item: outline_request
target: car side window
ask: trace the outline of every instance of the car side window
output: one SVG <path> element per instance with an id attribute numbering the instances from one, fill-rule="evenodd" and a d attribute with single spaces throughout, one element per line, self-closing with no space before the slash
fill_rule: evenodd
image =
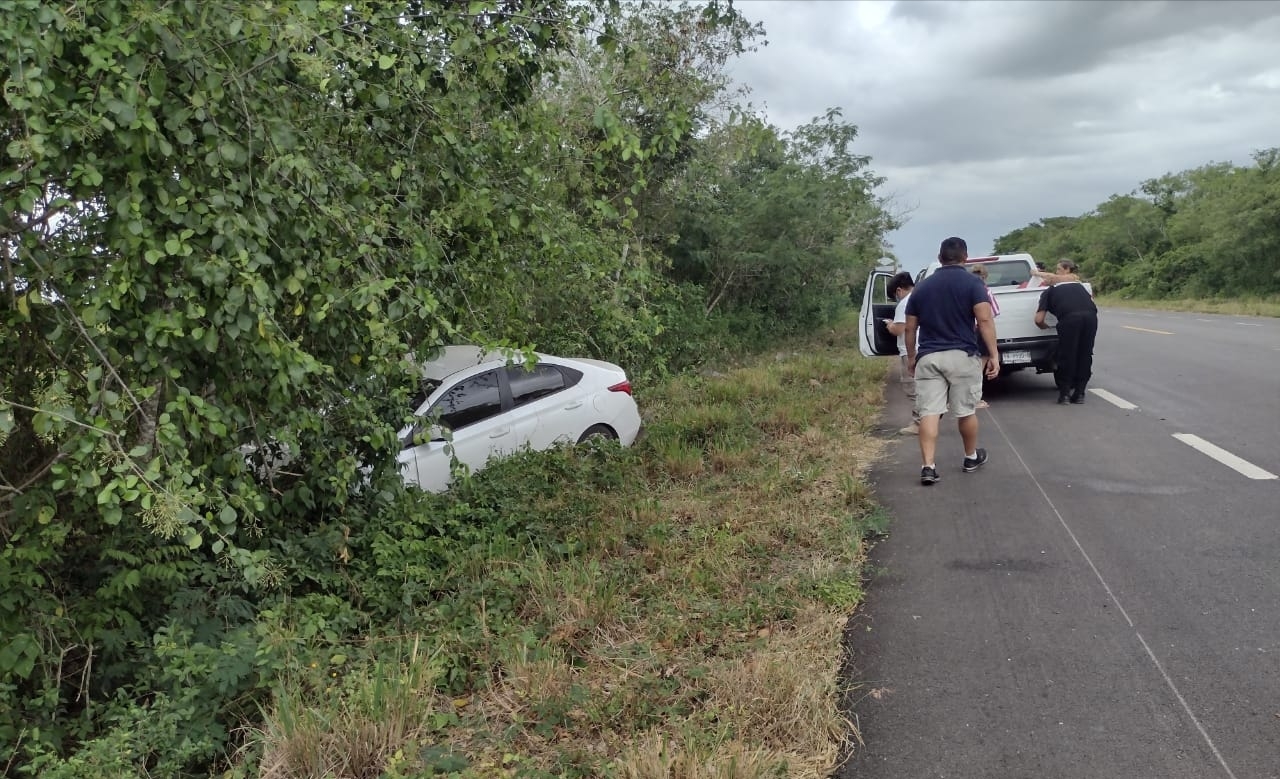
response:
<path id="1" fill-rule="evenodd" d="M 427 415 L 439 418 L 439 423 L 453 430 L 457 430 L 497 414 L 502 410 L 501 396 L 499 389 L 499 370 L 492 370 L 466 379 L 449 389 L 433 406 Z"/>
<path id="2" fill-rule="evenodd" d="M 519 406 L 560 391 L 577 383 L 581 376 L 580 372 L 545 364 L 537 364 L 530 371 L 523 366 L 510 366 L 506 368 L 509 386 L 515 406 Z"/>

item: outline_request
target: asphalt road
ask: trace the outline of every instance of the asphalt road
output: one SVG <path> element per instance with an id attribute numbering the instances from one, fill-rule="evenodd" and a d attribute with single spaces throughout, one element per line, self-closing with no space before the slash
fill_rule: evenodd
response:
<path id="1" fill-rule="evenodd" d="M 992 408 L 980 412 L 981 438 L 991 460 L 975 475 L 960 472 L 961 446 L 952 418 L 944 417 L 937 461 L 942 480 L 929 488 L 919 485 L 919 451 L 914 437 L 898 437 L 870 476 L 879 500 L 893 516 L 889 536 L 874 547 L 867 602 L 849 624 L 847 680 L 859 684 L 850 701 L 864 742 L 837 777 L 873 779 L 940 777 L 1185 779 L 1280 779 L 1280 478 L 1280 320 L 1106 309 L 1101 314 L 1093 380 L 1086 405 L 1057 406 L 1052 377 L 1023 371 L 998 382 L 986 392 Z M 892 379 L 882 428 L 888 436 L 909 421 L 908 405 Z"/>

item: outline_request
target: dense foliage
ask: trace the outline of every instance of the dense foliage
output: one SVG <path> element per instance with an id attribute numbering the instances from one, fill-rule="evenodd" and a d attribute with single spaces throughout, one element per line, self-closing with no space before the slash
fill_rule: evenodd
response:
<path id="1" fill-rule="evenodd" d="M 851 147 L 856 131 L 835 112 L 788 133 L 733 108 L 722 66 L 763 34 L 730 6 L 528 0 L 461 2 L 314 0 L 275 4 L 204 0 L 0 0 L 4 103 L 0 120 L 0 749 L 5 775 L 198 775 L 226 762 L 242 725 L 256 721 L 280 675 L 309 665 L 312 642 L 338 643 L 374 630 L 430 630 L 442 617 L 430 610 L 460 549 L 529 536 L 527 527 L 463 496 L 433 497 L 405 493 L 394 470 L 397 430 L 414 384 L 405 356 L 458 340 L 517 345 L 614 359 L 640 378 L 676 372 L 712 352 L 823 324 L 895 225 L 874 193 L 878 181 Z M 440 684 L 469 684 L 460 664 Z"/>
<path id="2" fill-rule="evenodd" d="M 1252 165 L 1213 164 L 1147 181 L 1131 194 L 1114 196 L 1082 216 L 1048 218 L 1006 234 L 996 241 L 996 252 L 1026 251 L 1049 264 L 1064 256 L 1075 259 L 1099 292 L 1146 298 L 1272 296 L 1280 294 L 1280 148 L 1255 152 Z"/>

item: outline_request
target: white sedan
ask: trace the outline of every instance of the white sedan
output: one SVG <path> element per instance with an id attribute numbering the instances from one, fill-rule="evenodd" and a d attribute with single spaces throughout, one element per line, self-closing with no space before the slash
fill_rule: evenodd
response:
<path id="1" fill-rule="evenodd" d="M 423 388 L 415 403 L 415 423 L 399 431 L 402 448 L 398 458 L 404 482 L 435 493 L 447 489 L 452 479 L 449 445 L 457 459 L 473 472 L 481 470 L 491 458 L 508 455 L 526 447 L 540 451 L 562 443 L 576 443 L 595 437 L 617 440 L 622 446 L 632 445 L 641 430 L 641 420 L 626 373 L 618 366 L 601 360 L 560 358 L 539 353 L 530 369 L 518 355 L 511 359 L 501 352 L 485 352 L 476 346 L 449 346 L 422 366 Z"/>

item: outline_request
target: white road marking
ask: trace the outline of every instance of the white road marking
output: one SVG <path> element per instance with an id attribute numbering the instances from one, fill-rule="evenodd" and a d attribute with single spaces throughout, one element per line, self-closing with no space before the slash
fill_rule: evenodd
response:
<path id="1" fill-rule="evenodd" d="M 1201 319 L 1196 319 L 1196 321 L 1201 322 L 1207 322 L 1211 323 L 1215 320 L 1205 319 Z"/>
<path id="2" fill-rule="evenodd" d="M 1117 596 L 1099 570 L 1066 520 L 1049 497 L 1043 486 L 1025 461 L 996 418 L 992 417 L 994 423 L 1015 456 L 1055 516 L 1110 599 L 1116 606 L 1122 617 L 1133 631 L 1136 638 L 1193 725 L 1229 779 L 1236 779 L 1234 772 L 1164 666 L 1143 636 Z"/>
<path id="3" fill-rule="evenodd" d="M 1168 331 L 1158 330 L 1126 325 L 1123 325 L 1122 328 L 1131 330 L 1148 333 L 1164 335 L 1172 335 L 1176 333 Z"/>
<path id="4" fill-rule="evenodd" d="M 1264 326 L 1260 323 L 1239 322 L 1234 323 L 1241 326 L 1261 327 Z"/>
<path id="5" fill-rule="evenodd" d="M 1195 435 L 1178 433 L 1173 435 L 1173 437 L 1251 479 L 1260 480 L 1278 479 L 1280 477 L 1248 462 Z"/>
<path id="6" fill-rule="evenodd" d="M 1133 410 L 1139 407 L 1105 390 L 1097 389 L 1090 389 L 1088 391 L 1124 410 Z"/>

